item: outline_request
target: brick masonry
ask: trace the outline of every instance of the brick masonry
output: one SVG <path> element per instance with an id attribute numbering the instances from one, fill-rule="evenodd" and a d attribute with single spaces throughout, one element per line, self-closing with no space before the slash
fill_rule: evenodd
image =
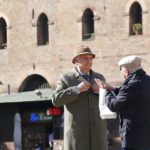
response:
<path id="1" fill-rule="evenodd" d="M 4 18 L 7 24 L 7 48 L 3 50 L 0 50 L 0 80 L 3 84 L 0 88 L 1 93 L 7 92 L 7 85 L 10 84 L 11 92 L 17 92 L 23 81 L 29 76 L 34 74 L 38 74 L 44 77 L 49 83 L 52 88 L 55 88 L 58 77 L 61 73 L 69 71 L 74 66 L 71 62 L 73 55 L 73 51 L 77 45 L 83 44 L 89 46 L 97 56 L 94 61 L 93 65 L 93 69 L 103 74 L 108 82 L 117 85 L 124 80 L 120 73 L 117 64 L 118 60 L 126 55 L 137 54 L 143 58 L 143 68 L 150 74 L 150 33 L 149 27 L 150 13 L 150 0 L 136 0 L 142 6 L 143 26 L 143 35 L 133 36 L 129 36 L 129 11 L 134 0 L 112 0 L 114 1 L 106 0 L 65 0 L 0 0 L 0 17 Z M 95 38 L 87 41 L 82 41 L 81 33 L 82 29 L 82 17 L 83 13 L 86 8 L 90 8 L 93 12 L 95 19 L 94 23 L 95 27 Z M 38 18 L 41 13 L 45 13 L 47 15 L 49 22 L 49 45 L 41 46 L 37 46 L 37 22 Z M 34 17 L 31 16 L 34 10 Z M 33 64 L 35 64 L 35 69 L 33 68 Z"/>

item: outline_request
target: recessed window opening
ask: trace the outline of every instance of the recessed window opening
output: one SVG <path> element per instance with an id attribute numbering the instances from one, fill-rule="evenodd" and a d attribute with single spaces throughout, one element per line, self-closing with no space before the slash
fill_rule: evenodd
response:
<path id="1" fill-rule="evenodd" d="M 131 7 L 130 9 L 129 16 L 129 35 L 133 35 L 142 34 L 143 30 L 142 19 L 142 9 L 139 3 L 138 2 L 134 2 Z"/>
<path id="2" fill-rule="evenodd" d="M 94 16 L 92 10 L 88 8 L 88 9 L 85 10 L 83 14 L 82 21 L 82 39 L 85 40 L 93 38 L 94 32 L 94 22 L 93 18 Z"/>
<path id="3" fill-rule="evenodd" d="M 47 45 L 49 42 L 49 33 L 48 24 L 48 20 L 47 16 L 43 13 L 39 16 L 37 23 L 37 45 Z"/>
<path id="4" fill-rule="evenodd" d="M 6 27 L 7 27 L 5 20 L 2 18 L 0 18 L 0 49 L 3 49 L 7 47 L 7 31 Z"/>

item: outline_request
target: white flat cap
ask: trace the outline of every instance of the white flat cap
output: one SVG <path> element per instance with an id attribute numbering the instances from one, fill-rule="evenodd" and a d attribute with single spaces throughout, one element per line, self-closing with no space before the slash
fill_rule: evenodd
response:
<path id="1" fill-rule="evenodd" d="M 132 55 L 125 57 L 121 59 L 118 63 L 118 64 L 120 67 L 123 66 L 129 69 L 135 70 L 141 68 L 141 63 L 142 59 L 139 57 L 135 55 Z"/>

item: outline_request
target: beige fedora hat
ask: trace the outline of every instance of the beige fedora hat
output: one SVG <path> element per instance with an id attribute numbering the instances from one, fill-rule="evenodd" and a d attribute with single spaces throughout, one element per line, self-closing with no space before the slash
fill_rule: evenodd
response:
<path id="1" fill-rule="evenodd" d="M 94 59 L 95 55 L 96 54 L 92 53 L 91 49 L 87 46 L 81 45 L 80 47 L 76 48 L 74 52 L 74 56 L 72 60 L 72 63 L 75 63 L 75 58 L 81 55 L 92 55 Z"/>

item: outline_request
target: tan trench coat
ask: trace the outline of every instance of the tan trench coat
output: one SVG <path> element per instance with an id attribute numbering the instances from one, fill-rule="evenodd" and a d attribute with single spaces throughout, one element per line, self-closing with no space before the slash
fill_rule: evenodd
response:
<path id="1" fill-rule="evenodd" d="M 60 106 L 64 105 L 64 150 L 107 150 L 106 128 L 106 122 L 101 120 L 100 118 L 98 104 L 98 94 L 95 94 L 90 90 L 86 92 L 79 94 L 76 93 L 75 86 L 76 86 L 83 81 L 84 81 L 84 78 L 80 75 L 76 69 L 73 70 L 73 71 L 64 75 L 62 75 L 58 81 L 56 90 L 53 94 L 53 96 L 52 100 L 54 105 L 56 106 Z M 91 71 L 92 83 L 92 84 L 95 83 L 94 78 L 98 78 L 104 80 L 104 77 L 100 74 Z"/>

